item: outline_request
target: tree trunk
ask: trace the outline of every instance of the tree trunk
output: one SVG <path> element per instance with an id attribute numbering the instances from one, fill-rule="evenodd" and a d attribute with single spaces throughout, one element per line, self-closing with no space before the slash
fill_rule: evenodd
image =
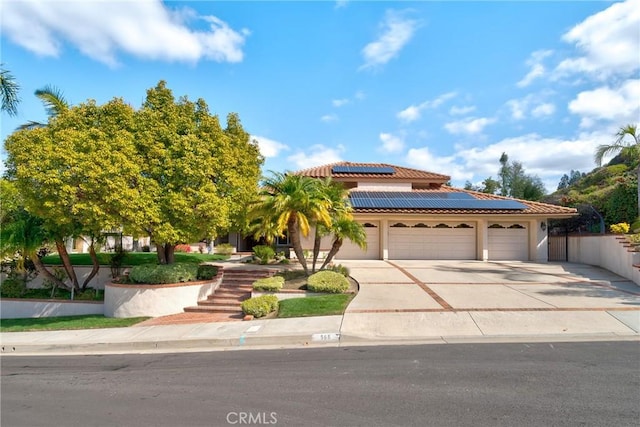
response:
<path id="1" fill-rule="evenodd" d="M 637 171 L 637 181 L 638 208 L 638 218 L 640 218 L 640 166 L 639 164 Z"/>
<path id="2" fill-rule="evenodd" d="M 92 262 L 92 269 L 90 273 L 83 283 L 81 289 L 85 290 L 91 280 L 95 277 L 98 272 L 100 267 L 98 258 L 95 249 L 93 239 L 89 247 L 89 251 Z"/>
<path id="3" fill-rule="evenodd" d="M 73 288 L 75 289 L 79 289 L 79 285 L 75 271 L 70 261 L 69 255 L 67 251 L 63 240 L 56 240 L 55 244 L 59 255 L 63 264 L 65 270 Z"/>
<path id="4" fill-rule="evenodd" d="M 175 262 L 175 258 L 174 253 L 175 249 L 175 245 L 167 243 L 165 244 L 156 244 L 157 249 L 158 261 L 159 264 L 171 264 Z"/>
<path id="5" fill-rule="evenodd" d="M 316 273 L 316 266 L 319 255 L 321 243 L 321 237 L 319 231 L 319 227 L 320 226 L 316 225 L 315 230 L 314 245 L 313 252 L 312 273 Z"/>
<path id="6" fill-rule="evenodd" d="M 303 250 L 301 244 L 297 221 L 297 219 L 293 216 L 291 216 L 288 222 L 288 231 L 295 254 L 303 268 L 305 275 L 308 276 L 309 274 L 306 261 Z"/>
<path id="7" fill-rule="evenodd" d="M 55 277 L 44 265 L 39 257 L 35 254 L 30 255 L 30 259 L 34 264 L 38 272 L 44 276 L 48 280 L 55 284 L 58 287 L 70 290 L 69 286 L 68 286 L 62 281 Z"/>
<path id="8" fill-rule="evenodd" d="M 332 246 L 325 260 L 320 269 L 321 270 L 322 270 L 330 263 L 333 258 L 338 252 L 343 244 L 343 240 L 341 239 L 336 238 L 333 242 Z"/>

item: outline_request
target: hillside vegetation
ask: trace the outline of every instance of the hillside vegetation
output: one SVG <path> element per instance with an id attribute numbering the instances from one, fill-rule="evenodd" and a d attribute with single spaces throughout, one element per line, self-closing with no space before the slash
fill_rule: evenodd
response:
<path id="1" fill-rule="evenodd" d="M 545 198 L 545 202 L 571 207 L 587 204 L 593 206 L 604 218 L 607 225 L 623 222 L 632 223 L 638 216 L 638 188 L 637 169 L 640 162 L 638 158 L 630 159 L 618 156 L 606 165 L 593 170 L 565 188 L 558 190 Z"/>

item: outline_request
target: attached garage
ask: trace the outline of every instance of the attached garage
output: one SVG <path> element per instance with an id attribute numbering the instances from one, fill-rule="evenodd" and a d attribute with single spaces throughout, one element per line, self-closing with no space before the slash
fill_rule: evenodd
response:
<path id="1" fill-rule="evenodd" d="M 525 261 L 529 260 L 528 230 L 526 224 L 516 223 L 490 223 L 488 229 L 488 258 L 491 260 L 516 260 Z"/>
<path id="2" fill-rule="evenodd" d="M 447 260 L 469 260 L 476 259 L 476 232 L 475 223 L 457 222 L 396 222 L 389 225 L 389 259 L 424 259 Z"/>
<path id="3" fill-rule="evenodd" d="M 365 251 L 350 241 L 349 240 L 345 240 L 336 257 L 337 259 L 350 260 L 354 260 L 371 259 L 375 260 L 380 259 L 380 230 L 379 223 L 375 222 L 366 222 L 363 223 L 367 236 L 367 247 Z"/>

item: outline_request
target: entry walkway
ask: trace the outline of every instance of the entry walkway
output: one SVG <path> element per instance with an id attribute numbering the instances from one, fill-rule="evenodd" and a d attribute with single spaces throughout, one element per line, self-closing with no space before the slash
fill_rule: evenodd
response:
<path id="1" fill-rule="evenodd" d="M 537 334 L 624 334 L 640 332 L 640 288 L 632 282 L 600 268 L 575 264 L 547 264 L 515 262 L 441 261 L 343 261 L 360 284 L 360 291 L 345 313 L 341 334 L 365 338 L 423 338 L 443 336 L 456 336 L 465 337 L 495 335 L 503 336 Z"/>

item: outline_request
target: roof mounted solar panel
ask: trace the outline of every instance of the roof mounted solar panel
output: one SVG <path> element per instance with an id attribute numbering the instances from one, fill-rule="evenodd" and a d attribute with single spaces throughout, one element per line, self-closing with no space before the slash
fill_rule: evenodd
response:
<path id="1" fill-rule="evenodd" d="M 396 172 L 393 167 L 372 166 L 357 166 L 343 165 L 339 165 L 332 168 L 332 172 L 337 174 L 341 173 L 362 174 L 373 174 L 390 175 Z"/>
<path id="2" fill-rule="evenodd" d="M 527 209 L 525 205 L 515 200 L 493 199 L 477 199 L 467 193 L 438 193 L 396 192 L 352 192 L 350 195 L 351 203 L 354 208 L 385 209 L 439 209 L 482 210 L 522 210 Z M 448 195 L 448 197 L 432 197 L 437 194 L 442 195 Z"/>

